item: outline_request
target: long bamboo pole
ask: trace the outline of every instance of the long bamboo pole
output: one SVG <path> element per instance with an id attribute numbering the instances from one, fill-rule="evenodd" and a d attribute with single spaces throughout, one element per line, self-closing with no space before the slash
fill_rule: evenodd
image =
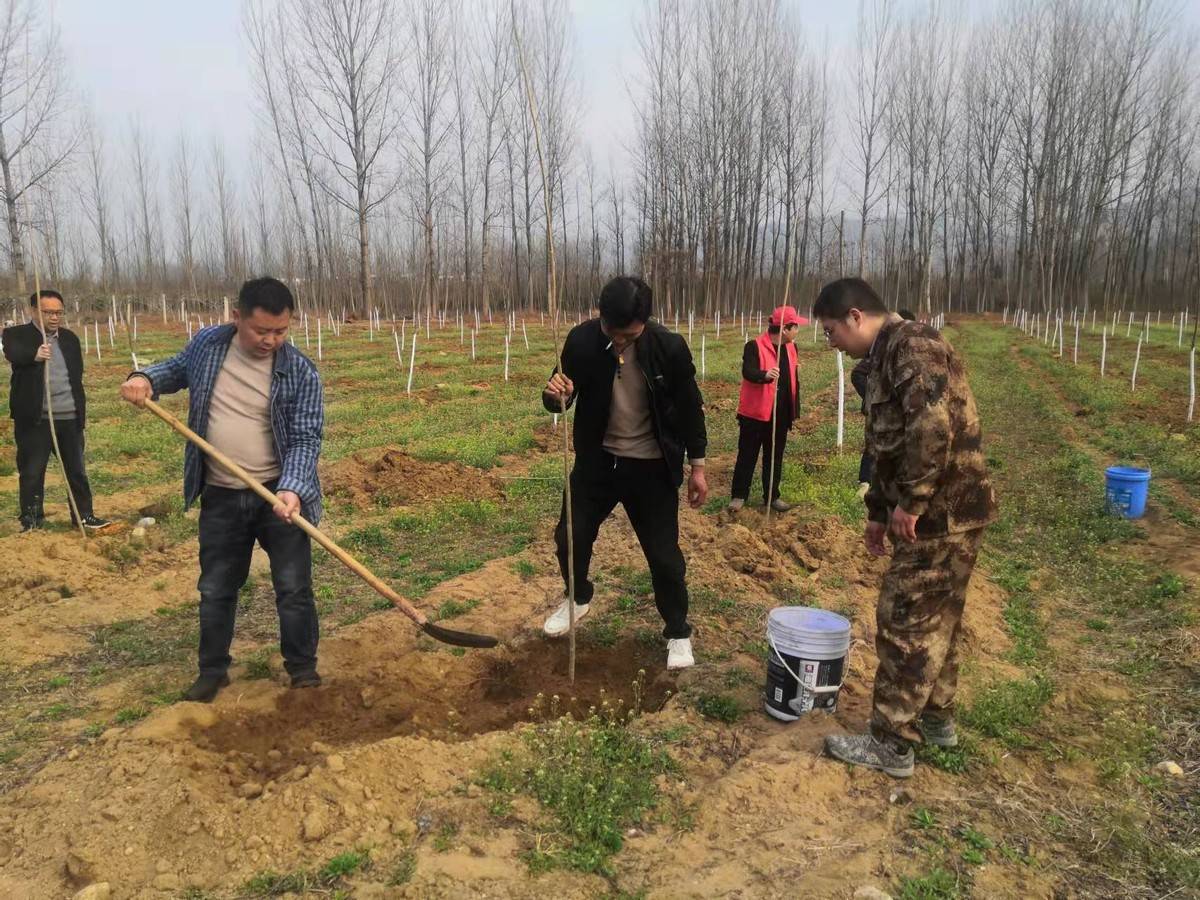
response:
<path id="1" fill-rule="evenodd" d="M 47 422 L 56 456 L 66 489 L 70 511 L 82 537 L 86 538 L 87 534 L 68 477 L 60 448 L 54 420 L 50 374 L 52 356 L 43 363 L 44 391 L 47 410 Z M 32 240 L 28 251 L 33 262 L 36 304 L 43 340 L 49 343 L 49 337 L 46 331 L 44 314 L 41 305 L 40 270 L 37 258 L 33 251 Z"/>
<path id="2" fill-rule="evenodd" d="M 782 310 L 778 335 L 776 360 L 779 373 L 775 381 L 772 398 L 771 441 L 768 488 L 769 493 L 766 509 L 766 520 L 769 525 L 774 502 L 776 443 L 778 439 L 777 431 L 779 383 L 782 377 L 783 369 L 782 349 L 787 307 L 789 302 L 794 248 L 794 239 L 788 242 L 785 265 L 786 265 Z M 796 372 L 790 372 L 794 397 L 798 389 Z"/>
<path id="3" fill-rule="evenodd" d="M 559 340 L 556 261 L 553 238 L 553 204 L 551 198 L 552 187 L 548 178 L 541 139 L 538 111 L 526 63 L 524 49 L 517 25 L 515 3 L 510 9 L 512 31 L 533 129 L 536 150 L 543 188 L 543 202 L 545 211 L 547 258 L 547 286 L 548 308 L 552 323 L 552 338 L 555 348 L 557 371 L 566 377 L 562 370 L 561 345 Z M 564 487 L 564 504 L 566 523 L 568 586 L 567 594 L 569 655 L 568 660 L 569 683 L 574 683 L 576 666 L 575 599 L 576 591 L 574 557 L 574 537 L 570 461 L 569 429 L 565 427 L 567 408 L 567 397 L 561 397 L 561 412 L 564 421 L 562 459 Z"/>

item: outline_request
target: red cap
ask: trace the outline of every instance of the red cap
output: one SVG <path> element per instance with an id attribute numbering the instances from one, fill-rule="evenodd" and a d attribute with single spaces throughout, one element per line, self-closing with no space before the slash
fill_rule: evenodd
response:
<path id="1" fill-rule="evenodd" d="M 769 324 L 772 326 L 778 326 L 782 324 L 785 327 L 791 325 L 806 325 L 810 321 L 806 318 L 798 315 L 794 307 L 790 306 L 782 306 L 775 309 L 770 317 Z"/>

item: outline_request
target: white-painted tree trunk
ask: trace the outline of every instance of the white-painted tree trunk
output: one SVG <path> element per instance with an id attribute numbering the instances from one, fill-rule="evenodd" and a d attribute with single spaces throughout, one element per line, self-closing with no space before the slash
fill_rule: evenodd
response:
<path id="1" fill-rule="evenodd" d="M 411 394 L 415 363 L 415 356 L 417 341 L 417 334 L 414 332 L 410 350 L 410 362 L 406 388 L 406 394 Z M 427 316 L 427 327 L 429 321 Z"/>
<path id="2" fill-rule="evenodd" d="M 838 375 L 838 397 L 837 420 L 836 445 L 840 451 L 844 443 L 845 386 L 845 376 L 843 354 L 839 349 L 836 353 L 836 359 Z"/>
<path id="3" fill-rule="evenodd" d="M 1196 399 L 1196 349 L 1193 345 L 1189 352 L 1189 401 L 1186 420 L 1190 423 L 1193 419 Z"/>

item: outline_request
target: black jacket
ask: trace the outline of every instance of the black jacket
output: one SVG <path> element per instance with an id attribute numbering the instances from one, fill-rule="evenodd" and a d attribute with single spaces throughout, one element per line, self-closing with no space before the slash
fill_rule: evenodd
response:
<path id="1" fill-rule="evenodd" d="M 651 415 L 657 440 L 675 484 L 682 484 L 684 453 L 690 459 L 704 458 L 707 443 L 702 396 L 696 381 L 694 364 L 687 344 L 683 337 L 651 320 L 636 343 L 638 363 L 648 383 L 651 403 Z M 562 369 L 576 389 L 567 405 L 577 402 L 573 434 L 578 463 L 587 466 L 603 464 L 604 454 L 602 444 L 607 427 L 617 360 L 609 349 L 610 339 L 602 332 L 599 319 L 590 319 L 569 331 L 562 352 Z M 551 396 L 543 393 L 543 405 L 551 412 L 562 411 Z"/>
<path id="2" fill-rule="evenodd" d="M 10 401 L 11 418 L 25 422 L 38 422 L 43 416 L 44 382 L 44 363 L 35 360 L 36 352 L 43 342 L 43 335 L 35 323 L 5 328 L 2 335 L 4 354 L 12 366 Z M 76 419 L 80 429 L 85 425 L 85 398 L 82 381 L 83 371 L 83 359 L 79 340 L 74 333 L 61 327 L 58 332 L 58 340 L 66 365 L 75 405 Z"/>

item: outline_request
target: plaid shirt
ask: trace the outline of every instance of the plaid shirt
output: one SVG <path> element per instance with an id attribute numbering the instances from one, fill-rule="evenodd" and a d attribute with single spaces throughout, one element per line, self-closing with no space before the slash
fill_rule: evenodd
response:
<path id="1" fill-rule="evenodd" d="M 302 500 L 302 513 L 312 524 L 319 522 L 322 510 L 317 465 L 323 434 L 323 390 L 319 375 L 313 363 L 290 343 L 284 342 L 276 352 L 269 396 L 272 430 L 282 472 L 274 490 L 295 492 Z M 150 366 L 140 373 L 150 380 L 156 400 L 160 394 L 170 394 L 186 388 L 190 390 L 188 426 L 202 437 L 207 437 L 210 399 L 236 329 L 236 325 L 226 324 L 202 329 L 175 357 Z M 198 448 L 189 441 L 184 456 L 184 502 L 189 506 L 199 497 L 204 485 L 205 468 Z"/>

